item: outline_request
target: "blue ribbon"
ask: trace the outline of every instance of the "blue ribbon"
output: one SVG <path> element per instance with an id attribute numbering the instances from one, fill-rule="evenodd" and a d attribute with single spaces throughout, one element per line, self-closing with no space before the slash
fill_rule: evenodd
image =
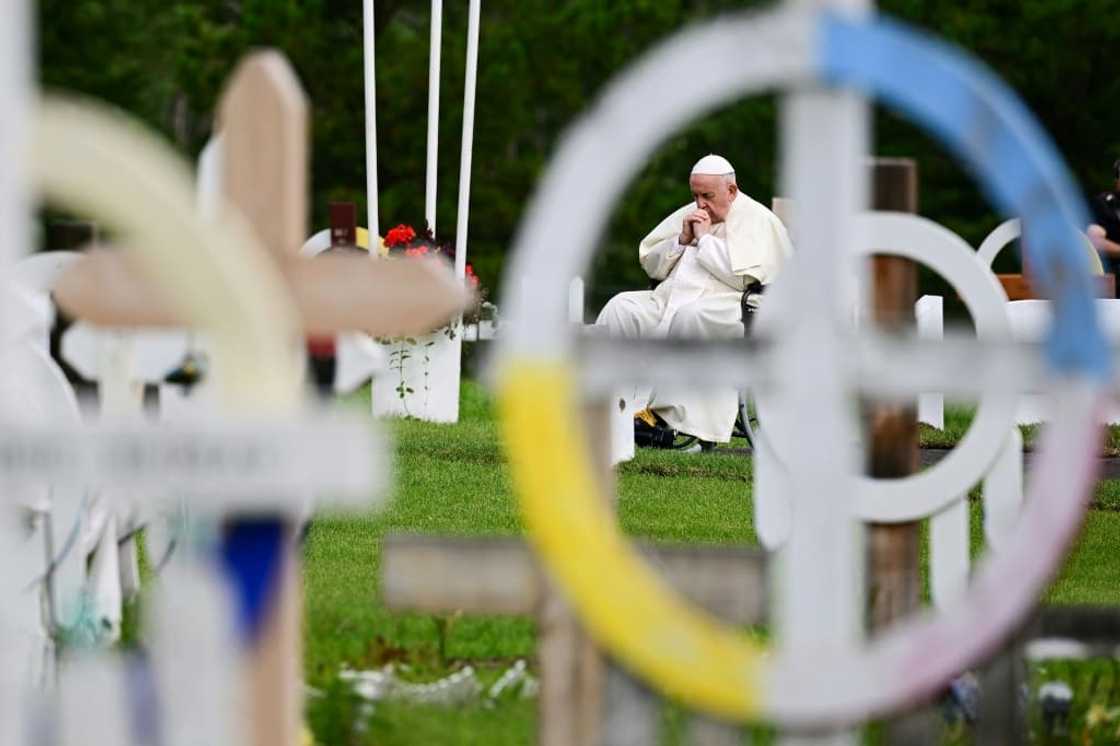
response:
<path id="1" fill-rule="evenodd" d="M 221 561 L 232 582 L 237 597 L 237 617 L 239 636 L 249 646 L 258 640 L 279 589 L 280 570 L 283 566 L 286 541 L 286 525 L 277 519 L 239 519 L 226 526 L 220 548 Z"/>

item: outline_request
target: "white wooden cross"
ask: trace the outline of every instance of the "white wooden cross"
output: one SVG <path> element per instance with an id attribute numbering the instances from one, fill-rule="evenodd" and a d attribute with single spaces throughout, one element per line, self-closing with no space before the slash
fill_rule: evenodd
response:
<path id="1" fill-rule="evenodd" d="M 382 466 L 372 460 L 380 451 L 368 428 L 331 425 L 308 428 L 273 422 L 265 438 L 256 434 L 258 426 L 197 426 L 174 431 L 134 425 L 99 430 L 94 441 L 80 433 L 5 428 L 0 436 L 4 484 L 50 479 L 67 485 L 105 481 L 145 488 L 188 483 L 200 508 L 223 513 L 236 509 L 282 514 L 294 509 L 304 490 L 319 488 L 368 495 Z M 153 146 L 106 123 L 107 117 L 67 105 L 55 105 L 39 120 L 36 172 L 48 192 L 79 209 L 107 212 L 108 223 L 123 223 L 140 246 L 182 247 L 189 239 L 205 235 L 198 248 L 249 278 L 245 303 L 262 300 L 276 275 L 248 249 L 256 245 L 244 228 L 233 241 L 184 222 L 185 192 Z M 304 158 L 291 158 L 305 147 L 300 108 L 304 103 L 281 59 L 264 54 L 246 63 L 223 112 L 234 143 L 228 181 L 230 200 L 256 220 L 257 232 L 281 250 L 295 251 L 302 237 Z M 210 305 L 180 290 L 176 303 L 168 304 L 116 256 L 99 255 L 88 258 L 59 288 L 70 308 L 119 323 L 162 323 L 183 318 L 185 308 L 227 330 L 218 340 L 224 362 L 218 373 L 227 386 L 244 392 L 242 401 L 298 402 L 296 358 L 266 340 L 283 339 L 295 318 L 288 313 L 264 315 L 272 300 L 245 313 L 256 320 L 247 338 L 231 339 L 232 319 L 216 317 L 220 304 Z M 435 304 L 411 300 L 421 320 L 458 310 L 466 292 L 448 276 L 426 266 L 363 268 L 317 265 L 286 268 L 304 312 L 303 322 L 311 329 L 366 323 L 373 315 L 392 332 L 393 310 L 382 307 L 383 298 L 368 299 L 368 292 L 392 297 L 393 280 L 405 276 L 442 295 Z M 294 744 L 300 716 L 298 681 L 298 615 L 291 560 L 283 561 L 280 599 L 253 648 L 250 702 L 256 744 Z M 90 186 L 108 173 L 99 153 L 85 154 L 69 145 L 77 132 L 99 140 L 122 167 L 99 193 Z M 138 221 L 120 201 L 131 198 L 139 205 L 165 204 L 178 211 L 174 228 Z M 273 365 L 250 379 L 253 356 L 243 355 L 248 367 L 231 367 L 237 347 L 267 352 Z M 191 283 L 196 293 L 207 289 L 194 275 L 149 263 L 144 271 Z M 235 270 L 220 268 L 208 277 L 215 300 L 225 293 L 227 303 L 236 288 L 224 285 Z M 13 198 L 3 201 L 18 244 L 20 192 L 13 183 Z M 279 148 L 266 155 L 257 155 L 263 132 L 280 134 Z M 345 272 L 351 283 L 340 291 L 321 281 Z M 340 310 L 322 302 L 334 290 L 330 300 L 348 296 L 358 301 Z M 340 457 L 351 460 L 346 469 L 312 467 Z M 188 255 L 165 254 L 183 269 L 193 261 Z M 3 143 L 22 153 L 19 139 L 4 133 Z M 136 189 L 135 174 L 145 174 L 149 192 Z M 235 252 L 241 242 L 243 257 L 214 252 L 213 247 Z M 282 203 L 279 227 L 268 210 Z M 279 169 L 278 178 L 268 179 L 267 167 Z M 215 499 L 197 500 L 208 492 L 217 492 Z M 258 275 L 244 274 L 251 265 Z M 267 318 L 275 330 L 260 324 Z"/>
<path id="2" fill-rule="evenodd" d="M 814 730 L 842 727 L 921 701 L 977 660 L 1028 610 L 1078 524 L 1081 501 L 1093 482 L 1094 421 L 1110 366 L 1091 301 L 1090 278 L 1073 244 L 1083 212 L 1065 168 L 1013 95 L 967 57 L 900 25 L 869 15 L 867 2 L 791 2 L 767 12 L 729 16 L 683 33 L 622 75 L 570 132 L 530 206 L 507 274 L 533 286 L 532 298 L 515 295 L 495 377 L 515 483 L 533 542 L 593 634 L 629 667 L 700 708 Z M 791 265 L 770 290 L 764 310 L 785 295 L 790 313 L 776 332 L 746 343 L 698 344 L 576 339 L 565 324 L 567 279 L 585 271 L 598 234 L 635 168 L 688 117 L 775 86 L 794 88 L 782 101 L 784 185 L 793 198 L 799 245 Z M 576 426 L 561 411 L 580 395 L 599 396 L 621 383 L 664 384 L 684 377 L 697 386 L 760 386 L 796 428 L 798 442 L 788 457 L 794 516 L 785 556 L 779 564 L 776 654 L 754 644 L 676 600 L 626 545 L 603 508 Z M 853 334 L 847 323 L 852 251 L 863 243 L 868 110 L 862 91 L 884 97 L 942 137 L 975 171 L 1002 211 L 1020 213 L 1040 236 L 1030 247 L 1060 309 L 1043 355 L 1036 347 L 949 337 L 936 345 L 874 333 Z M 856 395 L 907 399 L 922 391 L 944 391 L 947 396 L 1007 396 L 1036 385 L 1053 387 L 1061 403 L 1015 534 L 981 566 L 966 594 L 943 613 L 906 621 L 865 642 L 862 638 L 859 517 L 870 513 L 899 521 L 944 499 L 951 469 L 931 470 L 896 480 L 872 480 L 861 475 L 852 411 Z M 741 60 L 689 87 L 688 59 L 702 51 Z M 635 106 L 679 82 L 677 105 L 634 119 Z M 588 185 L 589 167 L 603 175 Z"/>
<path id="3" fill-rule="evenodd" d="M 169 431 L 134 422 L 104 427 L 89 433 L 5 428 L 0 448 L 4 451 L 4 483 L 10 485 L 46 478 L 67 485 L 115 483 L 148 489 L 179 483 L 199 492 L 198 498 L 209 492 L 218 493 L 209 501 L 195 499 L 202 512 L 227 509 L 230 489 L 240 490 L 241 475 L 250 477 L 245 487 L 255 494 L 256 509 L 291 510 L 302 497 L 298 484 L 302 480 L 309 489 L 318 478 L 300 467 L 281 478 L 278 471 L 301 460 L 308 447 L 306 429 L 291 431 L 289 425 L 275 423 L 268 443 L 243 425 L 207 426 Z M 66 178 L 82 179 L 94 169 L 58 145 L 74 135 L 74 120 L 82 122 L 77 131 L 99 122 L 82 120 L 84 112 L 62 106 L 49 111 L 38 125 L 40 142 L 49 144 L 36 152 L 36 171 L 48 190 L 80 207 L 106 208 L 105 195 L 95 195 L 84 205 L 81 200 L 83 186 L 76 186 Z M 257 719 L 260 743 L 294 743 L 295 730 L 289 721 L 299 719 L 298 698 L 285 709 L 283 700 L 275 700 L 286 717 Z M 366 428 L 335 430 L 333 436 L 321 431 L 328 439 L 341 438 L 331 449 L 364 440 L 371 453 L 353 452 L 352 457 L 368 459 L 380 446 L 368 439 Z M 361 493 L 374 486 L 366 475 L 348 485 Z M 113 152 L 112 131 L 107 128 L 99 134 L 91 131 L 89 136 L 107 139 L 106 150 Z M 87 704 L 86 700 L 63 697 L 63 708 Z M 270 677 L 282 687 L 292 687 L 293 678 Z M 59 181 L 59 163 L 75 170 Z M 108 712 L 86 709 L 90 716 L 103 717 Z M 267 379 L 257 383 L 265 393 L 271 388 Z M 285 377 L 282 367 L 265 374 Z M 296 486 L 285 508 L 283 495 Z M 250 372 L 225 369 L 225 375 Z M 133 238 L 143 239 L 143 232 L 134 230 Z M 268 494 L 276 495 L 274 504 L 266 502 Z M 75 687 L 79 684 L 67 681 L 64 686 Z M 291 650 L 283 658 L 291 660 Z"/>
<path id="4" fill-rule="evenodd" d="M 0 162 L 5 166 L 0 171 L 0 265 L 9 267 L 31 241 L 30 218 L 30 201 L 26 186 L 31 129 L 29 113 L 32 97 L 30 10 L 24 2 L 6 2 L 3 7 L 5 22 L 0 25 L 0 105 L 6 114 L 0 118 Z M 16 512 L 7 504 L 0 514 L 0 556 L 6 559 L 0 573 L 0 642 L 0 742 L 16 744 L 23 736 L 23 696 L 27 672 L 19 662 L 21 647 L 16 635 L 25 622 L 19 605 L 13 601 L 23 592 L 22 582 L 31 577 L 37 564 L 34 556 L 24 544 Z M 11 322 L 0 316 L 0 326 Z"/>

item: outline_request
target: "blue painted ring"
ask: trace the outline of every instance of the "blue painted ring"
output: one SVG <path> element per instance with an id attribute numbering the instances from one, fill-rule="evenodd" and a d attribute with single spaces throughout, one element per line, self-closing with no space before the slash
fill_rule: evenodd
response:
<path id="1" fill-rule="evenodd" d="M 867 22 L 831 13 L 823 14 L 819 74 L 828 84 L 858 89 L 894 106 L 934 134 L 970 168 L 990 200 L 1005 214 L 1022 217 L 1024 242 L 1036 284 L 1054 301 L 1054 322 L 1047 341 L 1047 359 L 1057 372 L 1107 380 L 1112 365 L 1095 310 L 1091 274 L 1079 232 L 1090 223 L 1082 198 L 1052 142 L 1014 93 L 987 69 L 953 47 L 894 21 L 880 18 Z"/>

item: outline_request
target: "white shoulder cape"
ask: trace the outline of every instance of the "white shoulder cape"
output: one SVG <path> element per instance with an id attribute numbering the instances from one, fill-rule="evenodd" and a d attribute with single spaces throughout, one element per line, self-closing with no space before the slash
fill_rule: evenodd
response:
<path id="1" fill-rule="evenodd" d="M 740 191 L 732 205 L 725 223 L 726 235 L 732 270 L 736 275 L 750 275 L 765 285 L 774 280 L 784 261 L 792 252 L 792 245 L 786 228 L 775 214 L 767 208 Z M 657 245 L 667 239 L 676 236 L 682 231 L 684 216 L 696 208 L 694 203 L 689 203 L 676 210 L 653 229 L 639 244 L 639 259 L 643 258 Z"/>

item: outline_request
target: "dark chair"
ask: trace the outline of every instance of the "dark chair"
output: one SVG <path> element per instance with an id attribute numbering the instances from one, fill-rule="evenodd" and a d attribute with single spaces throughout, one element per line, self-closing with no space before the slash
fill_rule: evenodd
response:
<path id="1" fill-rule="evenodd" d="M 755 450 L 755 432 L 758 426 L 757 417 L 751 417 L 746 397 L 740 394 L 739 411 L 733 430 L 733 436 L 746 439 L 750 448 Z M 756 280 L 748 285 L 741 297 L 741 314 L 745 337 L 749 336 L 758 310 L 749 302 L 757 296 L 763 295 L 766 287 Z"/>

